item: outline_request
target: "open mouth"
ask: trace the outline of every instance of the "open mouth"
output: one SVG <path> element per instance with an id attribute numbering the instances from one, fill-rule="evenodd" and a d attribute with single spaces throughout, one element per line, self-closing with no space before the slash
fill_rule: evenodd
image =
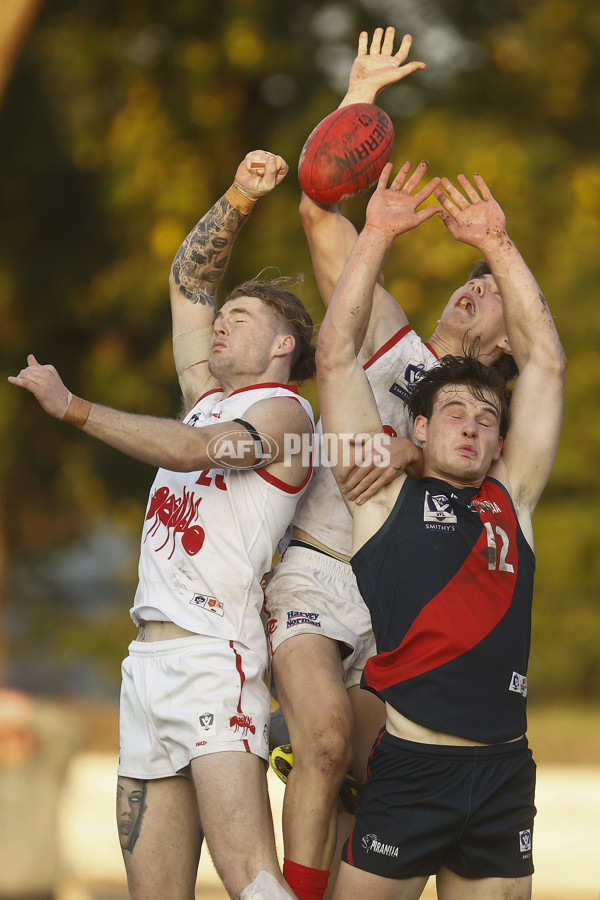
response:
<path id="1" fill-rule="evenodd" d="M 475 315 L 476 310 L 474 305 L 471 299 L 468 295 L 461 296 L 456 305 L 468 311 L 471 315 Z"/>

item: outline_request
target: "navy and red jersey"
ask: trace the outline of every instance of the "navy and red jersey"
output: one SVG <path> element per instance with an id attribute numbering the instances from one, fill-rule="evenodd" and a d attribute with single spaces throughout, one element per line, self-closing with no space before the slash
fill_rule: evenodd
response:
<path id="1" fill-rule="evenodd" d="M 440 479 L 426 478 L 417 481 L 407 478 L 391 513 L 384 525 L 354 556 L 351 562 L 362 595 L 370 611 L 378 653 L 366 663 L 362 686 L 372 690 L 404 716 L 428 728 L 487 744 L 513 739 L 526 731 L 527 669 L 530 645 L 532 600 L 535 557 L 520 528 L 510 496 L 498 481 L 487 477 L 480 488 L 456 489 Z"/>

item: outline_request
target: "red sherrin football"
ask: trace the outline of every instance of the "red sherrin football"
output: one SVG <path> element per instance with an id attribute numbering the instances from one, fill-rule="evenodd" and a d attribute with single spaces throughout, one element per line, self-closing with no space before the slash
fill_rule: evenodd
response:
<path id="1" fill-rule="evenodd" d="M 393 151 L 394 141 L 393 125 L 388 115 L 374 104 L 356 103 L 336 110 L 320 122 L 307 138 L 300 156 L 298 174 L 302 189 L 312 200 L 326 205 L 335 204 L 355 196 L 369 189 L 377 180 Z"/>

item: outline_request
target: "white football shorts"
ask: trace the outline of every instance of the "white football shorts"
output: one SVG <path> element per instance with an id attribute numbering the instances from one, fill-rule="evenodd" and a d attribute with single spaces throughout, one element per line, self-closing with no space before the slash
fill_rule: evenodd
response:
<path id="1" fill-rule="evenodd" d="M 195 635 L 172 640 L 149 642 L 133 641 L 129 646 L 129 656 L 123 661 L 120 712 L 120 758 L 118 771 L 120 775 L 148 779 L 167 777 L 181 773 L 194 757 L 224 751 L 250 752 L 268 761 L 268 733 L 271 699 L 265 680 L 265 664 L 256 654 L 236 642 Z"/>
<path id="2" fill-rule="evenodd" d="M 282 642 L 298 634 L 311 634 L 322 635 L 346 645 L 349 651 L 342 659 L 346 689 L 359 683 L 365 663 L 376 651 L 369 612 L 361 596 L 350 564 L 309 548 L 290 546 L 276 563 L 265 590 L 264 619 L 271 655 Z"/>

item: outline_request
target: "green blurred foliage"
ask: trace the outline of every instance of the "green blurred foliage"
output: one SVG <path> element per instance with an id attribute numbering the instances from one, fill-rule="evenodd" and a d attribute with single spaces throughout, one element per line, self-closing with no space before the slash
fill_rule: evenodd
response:
<path id="1" fill-rule="evenodd" d="M 600 10 L 593 0 L 479 0 L 412 0 L 282 4 L 273 0 L 140 0 L 135 5 L 108 0 L 51 0 L 45 6 L 27 42 L 0 111 L 0 200 L 4 211 L 0 247 L 0 344 L 6 374 L 19 371 L 28 352 L 55 364 L 72 390 L 99 402 L 156 415 L 177 416 L 179 399 L 172 361 L 167 286 L 169 264 L 183 237 L 228 185 L 244 153 L 258 146 L 280 153 L 290 161 L 290 175 L 272 197 L 260 204 L 236 245 L 224 289 L 272 264 L 286 274 L 304 273 L 303 298 L 318 321 L 323 314 L 297 212 L 299 193 L 295 166 L 306 135 L 341 99 L 360 29 L 389 24 L 414 35 L 413 57 L 426 60 L 429 68 L 381 95 L 379 102 L 393 117 L 396 132 L 395 161 L 430 159 L 432 174 L 482 173 L 506 212 L 509 231 L 538 277 L 553 312 L 570 361 L 563 436 L 553 476 L 535 515 L 538 563 L 531 680 L 533 698 L 597 697 L 600 684 L 599 558 L 594 509 L 598 494 L 594 463 L 600 456 L 600 303 Z M 131 628 L 125 612 L 135 589 L 136 546 L 152 471 L 43 416 L 32 399 L 3 383 L 0 387 L 0 418 L 5 540 L 9 558 L 4 616 L 13 670 L 40 679 L 88 660 L 94 677 L 114 690 Z M 424 338 L 433 331 L 438 311 L 474 261 L 470 249 L 455 243 L 437 219 L 401 239 L 387 263 L 386 282 Z M 364 197 L 346 209 L 359 228 L 364 212 Z M 314 385 L 306 385 L 307 395 L 316 403 Z M 79 687 L 90 685 L 82 669 Z"/>

